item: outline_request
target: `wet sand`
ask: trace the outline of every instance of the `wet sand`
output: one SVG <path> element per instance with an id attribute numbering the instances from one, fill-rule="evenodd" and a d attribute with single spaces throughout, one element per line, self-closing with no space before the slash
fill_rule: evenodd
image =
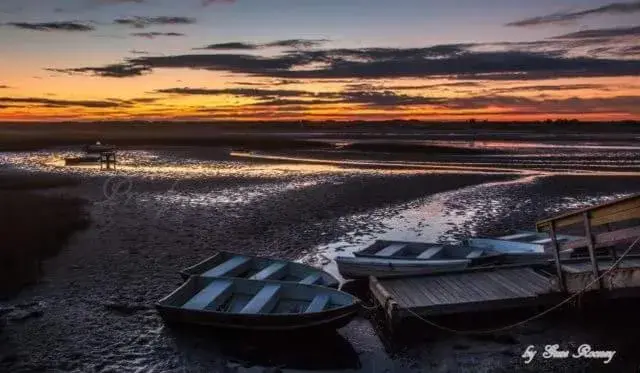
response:
<path id="1" fill-rule="evenodd" d="M 78 186 L 54 191 L 88 199 L 93 223 L 89 229 L 74 236 L 67 248 L 44 265 L 45 274 L 40 284 L 24 290 L 17 298 L 0 304 L 0 313 L 5 325 L 0 333 L 0 371 L 163 372 L 241 372 L 321 370 L 371 372 L 438 372 L 567 371 L 580 371 L 589 363 L 581 360 L 541 361 L 525 367 L 520 356 L 528 344 L 569 343 L 591 343 L 600 348 L 619 348 L 621 357 L 605 368 L 621 369 L 621 363 L 640 364 L 632 349 L 640 340 L 633 334 L 625 334 L 636 326 L 612 322 L 585 327 L 585 323 L 545 319 L 523 329 L 484 339 L 425 331 L 428 340 L 410 344 L 392 354 L 387 352 L 368 320 L 359 317 L 335 336 L 319 339 L 260 341 L 256 336 L 236 336 L 205 330 L 178 330 L 165 327 L 153 308 L 153 303 L 182 283 L 176 271 L 209 256 L 215 248 L 303 261 L 331 268 L 328 257 L 360 248 L 371 239 L 387 237 L 432 241 L 460 239 L 469 234 L 499 234 L 515 229 L 531 229 L 534 221 L 551 213 L 640 191 L 640 177 L 536 175 L 462 174 L 415 170 L 402 171 L 277 164 L 218 159 L 201 153 L 199 157 L 217 164 L 215 172 L 199 169 L 193 173 L 174 170 L 184 166 L 179 159 L 164 162 L 170 166 L 156 167 L 153 161 L 165 153 L 157 152 L 148 157 L 149 168 L 123 168 L 115 178 L 88 171 L 63 171 L 82 180 Z M 47 166 L 36 172 L 63 172 Z"/>

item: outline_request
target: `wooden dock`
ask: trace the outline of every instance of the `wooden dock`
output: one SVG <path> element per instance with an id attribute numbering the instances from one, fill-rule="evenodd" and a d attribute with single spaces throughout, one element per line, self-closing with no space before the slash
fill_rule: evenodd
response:
<path id="1" fill-rule="evenodd" d="M 551 244 L 550 250 L 554 253 L 555 259 L 542 263 L 524 263 L 481 268 L 470 268 L 460 271 L 399 278 L 369 278 L 369 287 L 374 299 L 383 310 L 392 328 L 404 319 L 419 316 L 432 316 L 498 310 L 531 306 L 557 304 L 573 294 L 587 292 L 604 297 L 640 296 L 640 256 L 633 254 L 640 251 L 640 243 L 635 251 L 627 252 L 623 259 L 619 259 L 620 252 L 612 247 L 617 244 L 626 244 L 625 248 L 640 236 L 640 194 L 616 201 L 565 214 L 537 222 L 538 232 L 548 232 L 550 239 L 537 243 Z M 557 228 L 577 224 L 584 224 L 585 237 L 563 236 L 556 233 Z M 568 258 L 559 254 L 563 251 L 586 248 L 588 256 Z M 595 234 L 592 228 L 606 224 L 607 231 Z M 604 255 L 597 255 L 596 248 L 612 248 Z M 621 222 L 634 224 L 616 229 L 612 225 Z M 501 237 L 501 239 L 517 239 L 516 235 Z M 481 244 L 488 245 L 485 239 Z"/>
<path id="2" fill-rule="evenodd" d="M 469 310 L 482 311 L 553 303 L 558 298 L 553 296 L 559 290 L 553 286 L 550 275 L 539 272 L 530 267 L 491 269 L 475 271 L 393 279 L 378 279 L 373 276 L 370 280 L 370 290 L 380 304 L 384 305 L 389 318 L 394 321 L 411 316 L 412 313 L 428 316 L 468 312 Z"/>

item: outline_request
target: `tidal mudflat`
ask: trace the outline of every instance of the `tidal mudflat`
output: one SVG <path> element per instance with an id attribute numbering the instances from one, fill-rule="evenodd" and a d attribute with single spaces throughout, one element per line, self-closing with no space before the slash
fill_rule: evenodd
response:
<path id="1" fill-rule="evenodd" d="M 227 152 L 193 147 L 123 149 L 118 172 L 102 173 L 91 167 L 64 168 L 60 162 L 72 149 L 0 153 L 3 174 L 62 175 L 76 179 L 79 183 L 46 191 L 86 199 L 92 223 L 88 229 L 76 233 L 58 255 L 44 262 L 41 283 L 24 289 L 16 298 L 0 303 L 3 325 L 0 334 L 0 371 L 159 372 L 239 372 L 328 370 L 350 372 L 417 372 L 428 371 L 475 372 L 580 370 L 588 366 L 619 369 L 639 363 L 633 352 L 637 325 L 621 324 L 610 318 L 596 323 L 574 319 L 545 319 L 511 332 L 482 338 L 426 331 L 418 341 L 393 352 L 387 351 L 367 319 L 359 318 L 334 336 L 311 341 L 262 341 L 258 338 L 166 328 L 153 309 L 153 303 L 181 283 L 177 270 L 207 257 L 213 250 L 222 249 L 303 261 L 332 270 L 331 257 L 359 249 L 378 238 L 455 242 L 469 235 L 495 235 L 517 229 L 532 229 L 534 220 L 562 210 L 583 206 L 640 191 L 640 169 L 634 149 L 606 150 L 610 161 L 595 165 L 585 161 L 584 150 L 565 149 L 552 153 L 528 149 L 511 155 L 468 155 L 427 161 L 394 157 L 393 162 L 421 163 L 410 168 L 385 163 L 384 156 L 367 165 L 339 160 L 366 160 L 366 154 L 317 154 L 310 158 L 309 152 L 287 152 L 286 159 L 229 156 Z M 520 356 L 529 344 L 542 345 L 554 342 L 570 344 L 592 343 L 596 347 L 619 349 L 618 355 L 609 365 L 585 360 L 538 361 L 526 366 Z"/>

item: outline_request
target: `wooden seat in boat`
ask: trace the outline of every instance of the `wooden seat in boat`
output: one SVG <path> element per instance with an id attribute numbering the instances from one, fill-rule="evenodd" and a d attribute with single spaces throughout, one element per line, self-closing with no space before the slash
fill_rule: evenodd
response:
<path id="1" fill-rule="evenodd" d="M 392 244 L 388 246 L 379 251 L 374 255 L 379 256 L 387 257 L 392 256 L 398 253 L 408 245 L 402 244 Z"/>
<path id="2" fill-rule="evenodd" d="M 544 244 L 549 243 L 553 240 L 550 238 L 542 238 L 544 239 L 540 239 L 532 241 L 531 242 L 531 243 L 538 244 Z"/>
<path id="3" fill-rule="evenodd" d="M 539 234 L 536 232 L 524 232 L 522 233 L 518 233 L 499 237 L 496 239 L 507 240 L 513 240 L 522 239 L 534 236 L 536 236 Z"/>
<path id="4" fill-rule="evenodd" d="M 472 251 L 465 257 L 468 259 L 473 259 L 478 258 L 482 256 L 484 252 L 485 251 L 481 249 L 477 249 Z"/>
<path id="5" fill-rule="evenodd" d="M 227 276 L 231 277 L 236 276 L 247 270 L 249 266 L 250 262 L 250 258 L 245 257 L 241 256 L 236 256 L 231 258 L 209 270 L 202 275 L 205 277 L 220 277 Z"/>
<path id="6" fill-rule="evenodd" d="M 443 246 L 439 246 L 435 247 L 432 247 L 424 251 L 415 258 L 419 259 L 429 259 L 433 257 L 439 253 L 443 250 Z"/>
<path id="7" fill-rule="evenodd" d="M 251 277 L 250 279 L 262 280 L 266 280 L 271 279 L 273 280 L 281 278 L 286 274 L 286 263 L 280 263 L 276 262 L 271 264 L 260 271 Z"/>
<path id="8" fill-rule="evenodd" d="M 321 278 L 321 274 L 319 273 L 314 273 L 309 275 L 300 281 L 301 284 L 307 284 L 311 285 L 317 283 Z"/>
<path id="9" fill-rule="evenodd" d="M 281 287 L 279 284 L 267 284 L 243 307 L 240 313 L 245 314 L 252 314 L 269 313 L 274 307 L 278 300 L 278 293 Z"/>
<path id="10" fill-rule="evenodd" d="M 182 307 L 186 309 L 195 310 L 203 310 L 214 303 L 218 304 L 222 303 L 231 295 L 232 285 L 231 281 L 214 281 L 195 295 L 185 303 Z"/>
<path id="11" fill-rule="evenodd" d="M 330 300 L 330 296 L 326 294 L 318 294 L 320 295 L 316 295 L 305 311 L 305 313 L 322 312 L 328 304 Z"/>

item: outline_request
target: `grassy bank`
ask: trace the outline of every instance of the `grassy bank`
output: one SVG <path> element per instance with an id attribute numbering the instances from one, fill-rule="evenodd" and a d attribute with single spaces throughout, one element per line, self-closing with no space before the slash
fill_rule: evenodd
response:
<path id="1" fill-rule="evenodd" d="M 51 188 L 72 185 L 78 181 L 69 178 L 46 175 L 0 175 L 0 232 L 3 244 L 0 248 L 0 298 L 13 295 L 26 285 L 36 282 L 40 274 L 40 264 L 42 260 L 57 253 L 75 231 L 86 228 L 89 221 L 84 210 L 84 200 L 59 196 L 50 196 L 39 194 L 35 191 Z"/>

